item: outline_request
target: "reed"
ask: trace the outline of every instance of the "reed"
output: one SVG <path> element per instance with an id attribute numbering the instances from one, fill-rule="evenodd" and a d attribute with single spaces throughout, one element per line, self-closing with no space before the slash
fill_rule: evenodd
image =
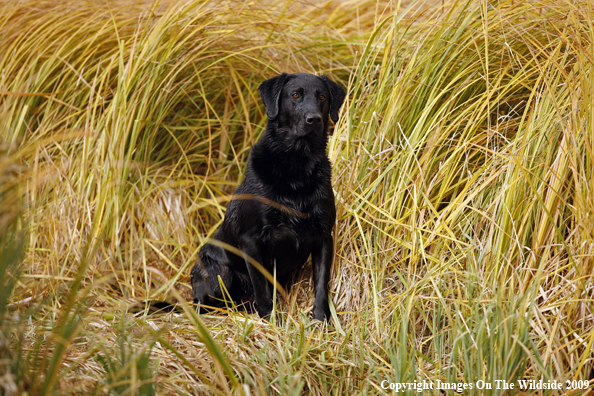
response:
<path id="1" fill-rule="evenodd" d="M 385 394 L 381 382 L 490 383 L 493 390 L 466 389 L 468 395 L 522 394 L 516 380 L 588 380 L 593 366 L 594 316 L 594 175 L 593 132 L 594 5 L 593 1 L 475 2 L 424 3 L 371 0 L 310 4 L 277 0 L 259 2 L 190 0 L 186 1 L 25 1 L 0 3 L 0 343 L 0 389 L 6 394 L 221 394 Z M 338 217 L 334 232 L 336 256 L 331 284 L 333 321 L 325 326 L 311 320 L 311 268 L 304 268 L 287 299 L 279 299 L 270 324 L 229 306 L 226 315 L 197 315 L 190 305 L 189 273 L 201 246 L 221 224 L 228 199 L 242 177 L 249 150 L 264 129 L 265 113 L 256 89 L 262 81 L 282 71 L 327 74 L 347 88 L 348 97 L 329 142 Z M 178 302 L 178 311 L 154 315 L 130 309 L 146 300 Z M 516 383 L 514 390 L 497 389 L 497 379 Z M 567 390 L 539 392 L 534 394 L 567 394 Z M 442 391 L 430 388 L 422 394 L 440 395 Z"/>

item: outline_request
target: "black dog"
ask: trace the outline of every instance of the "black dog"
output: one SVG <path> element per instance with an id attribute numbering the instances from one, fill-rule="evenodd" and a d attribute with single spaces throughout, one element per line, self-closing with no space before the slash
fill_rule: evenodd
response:
<path id="1" fill-rule="evenodd" d="M 254 302 L 259 315 L 266 318 L 270 315 L 273 303 L 273 286 L 263 273 L 250 263 L 255 260 L 271 274 L 275 272 L 278 280 L 284 282 L 312 256 L 315 297 L 313 315 L 315 319 L 328 320 L 330 316 L 328 301 L 328 285 L 334 252 L 331 232 L 335 221 L 335 208 L 333 191 L 331 185 L 331 165 L 326 153 L 329 117 L 337 123 L 339 110 L 345 97 L 345 91 L 327 77 L 301 73 L 288 75 L 284 73 L 262 83 L 259 92 L 265 106 L 268 119 L 264 134 L 252 148 L 245 177 L 228 206 L 223 224 L 216 233 L 212 242 L 204 245 L 199 253 L 200 259 L 191 271 L 194 302 L 210 306 L 221 306 L 223 297 L 218 276 L 235 302 Z"/>

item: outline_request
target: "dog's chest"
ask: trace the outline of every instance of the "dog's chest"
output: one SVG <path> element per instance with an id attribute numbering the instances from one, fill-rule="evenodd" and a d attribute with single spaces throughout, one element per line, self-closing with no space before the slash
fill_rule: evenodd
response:
<path id="1" fill-rule="evenodd" d="M 286 272 L 291 272 L 303 265 L 309 256 L 317 240 L 320 240 L 321 230 L 318 229 L 319 221 L 314 221 L 307 217 L 301 217 L 285 213 L 277 214 L 271 217 L 264 228 L 262 237 L 269 254 L 276 260 L 279 276 Z"/>
<path id="2" fill-rule="evenodd" d="M 301 267 L 305 262 L 309 256 L 314 246 L 317 235 L 316 230 L 305 226 L 298 231 L 283 222 L 270 229 L 268 248 L 269 248 L 269 253 L 275 261 L 278 275 L 281 276 L 292 272 Z"/>
<path id="3" fill-rule="evenodd" d="M 296 212 L 288 213 L 278 213 L 281 211 L 273 209 L 274 214 L 266 216 L 266 221 L 262 233 L 264 238 L 274 244 L 286 243 L 286 241 L 295 241 L 295 244 L 299 244 L 302 240 L 306 240 L 308 235 L 317 234 L 320 222 L 316 219 L 310 218 L 308 213 L 295 210 L 290 208 Z"/>

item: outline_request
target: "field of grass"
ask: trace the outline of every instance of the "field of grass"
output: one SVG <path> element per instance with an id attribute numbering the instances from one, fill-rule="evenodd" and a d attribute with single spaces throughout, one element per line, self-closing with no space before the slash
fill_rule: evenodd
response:
<path id="1" fill-rule="evenodd" d="M 308 2 L 289 1 L 127 0 L 0 0 L 0 395 L 330 395 L 392 394 L 386 383 L 473 384 L 463 395 L 583 395 L 594 366 L 594 0 L 418 2 L 383 0 Z M 250 147 L 262 133 L 266 117 L 256 89 L 262 81 L 283 71 L 327 74 L 346 88 L 348 96 L 329 143 L 337 210 L 334 266 L 330 284 L 333 320 L 326 326 L 310 318 L 313 296 L 310 266 L 303 269 L 287 299 L 279 298 L 270 323 L 229 306 L 227 314 L 197 315 L 190 303 L 190 271 L 199 250 L 222 222 L 229 196 L 242 178 Z M 178 302 L 179 311 L 154 315 L 134 308 L 146 300 Z M 562 381 L 563 390 L 518 390 L 518 380 Z M 403 394 L 444 395 L 454 390 L 408 390 Z M 497 389 L 500 380 L 515 383 L 514 389 Z M 477 389 L 477 381 L 493 385 L 492 389 Z"/>

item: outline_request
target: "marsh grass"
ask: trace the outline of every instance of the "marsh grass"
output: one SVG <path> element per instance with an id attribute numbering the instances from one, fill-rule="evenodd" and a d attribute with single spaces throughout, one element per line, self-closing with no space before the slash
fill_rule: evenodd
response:
<path id="1" fill-rule="evenodd" d="M 164 0 L 156 3 L 144 1 L 100 2 L 38 1 L 2 2 L 0 14 L 0 252 L 0 337 L 0 389 L 6 394 L 384 394 L 381 382 L 488 382 L 493 390 L 465 390 L 468 395 L 520 393 L 495 389 L 495 380 L 541 379 L 558 381 L 588 379 L 592 369 L 594 268 L 593 129 L 594 4 L 589 1 L 411 3 L 370 1 L 305 4 L 275 0 L 263 3 Z M 265 79 L 281 71 L 329 74 L 350 92 L 329 143 L 338 216 L 335 231 L 336 256 L 331 284 L 333 321 L 326 326 L 312 321 L 311 268 L 305 267 L 286 299 L 278 299 L 270 324 L 229 305 L 227 315 L 198 315 L 189 304 L 189 273 L 199 249 L 221 223 L 229 197 L 242 176 L 249 149 L 263 131 L 265 116 L 256 88 Z M 132 313 L 131 307 L 148 300 L 165 300 L 179 304 L 179 310 L 162 314 Z"/>

